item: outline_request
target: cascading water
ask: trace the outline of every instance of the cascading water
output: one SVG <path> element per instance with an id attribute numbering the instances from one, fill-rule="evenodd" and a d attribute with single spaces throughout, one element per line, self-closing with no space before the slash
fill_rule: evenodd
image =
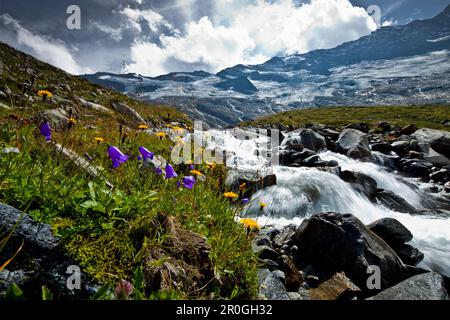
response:
<path id="1" fill-rule="evenodd" d="M 354 215 L 366 224 L 385 217 L 395 218 L 407 227 L 415 237 L 411 243 L 425 254 L 425 258 L 418 266 L 450 276 L 450 218 L 440 218 L 424 215 L 411 215 L 392 211 L 370 201 L 363 195 L 358 193 L 347 183 L 334 174 L 313 168 L 296 168 L 280 166 L 276 166 L 271 169 L 277 177 L 277 185 L 266 188 L 255 193 L 242 214 L 256 218 L 261 225 L 274 225 L 279 227 L 290 224 L 300 224 L 302 220 L 320 212 L 334 211 L 341 213 L 350 213 Z M 422 207 L 422 197 L 430 196 L 398 175 L 374 163 L 362 162 L 328 151 L 319 155 L 324 160 L 337 160 L 343 170 L 361 172 L 375 179 L 379 187 L 393 192 L 400 195 L 411 204 L 418 208 Z M 230 132 L 224 134 L 218 131 L 210 131 L 209 134 L 215 136 L 221 143 L 212 143 L 207 147 L 226 149 L 228 153 L 234 155 L 227 159 L 227 165 L 238 170 L 246 170 L 261 171 L 267 164 L 258 160 L 256 149 L 261 150 L 261 145 L 267 142 L 266 138 L 259 138 L 243 140 L 235 138 Z M 267 206 L 260 209 L 260 202 L 264 202 Z"/>

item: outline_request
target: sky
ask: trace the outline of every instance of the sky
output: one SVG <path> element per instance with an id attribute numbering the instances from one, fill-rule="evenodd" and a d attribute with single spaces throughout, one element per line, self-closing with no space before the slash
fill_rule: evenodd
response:
<path id="1" fill-rule="evenodd" d="M 262 63 L 273 57 L 305 53 L 312 50 L 330 48 L 366 35 L 383 26 L 403 25 L 413 20 L 432 18 L 450 4 L 450 0 L 231 0 L 45 0 L 38 1 L 22 0 L 0 0 L 0 41 L 74 74 L 80 74 L 97 72 L 132 73 L 153 76 L 174 72 L 202 70 L 214 73 L 237 64 L 255 64 Z M 77 5 L 80 9 L 80 29 L 67 28 L 67 20 L 73 21 L 73 11 L 66 13 L 69 5 Z"/>

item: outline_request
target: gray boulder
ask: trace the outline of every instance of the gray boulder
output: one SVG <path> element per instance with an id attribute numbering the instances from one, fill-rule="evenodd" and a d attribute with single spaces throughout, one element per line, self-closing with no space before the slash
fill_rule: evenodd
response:
<path id="1" fill-rule="evenodd" d="M 146 122 L 142 116 L 136 111 L 123 103 L 116 101 L 112 101 L 111 103 L 111 107 L 121 114 L 127 116 L 131 118 L 136 122 L 140 124 L 145 124 Z"/>
<path id="2" fill-rule="evenodd" d="M 447 131 L 425 128 L 422 129 L 418 130 L 411 136 L 419 141 L 419 143 L 424 143 L 428 144 L 437 152 L 442 154 L 448 158 L 450 158 L 450 132 Z"/>
<path id="3" fill-rule="evenodd" d="M 400 282 L 409 276 L 409 271 L 391 247 L 379 237 L 368 229 L 363 223 L 351 214 L 342 214 L 332 212 L 318 214 L 304 221 L 297 230 L 295 237 L 295 242 L 298 247 L 298 251 L 296 259 L 297 263 L 309 263 L 317 270 L 332 275 L 337 272 L 343 271 L 362 291 L 367 290 L 367 280 L 370 274 L 371 266 L 375 265 L 379 267 L 381 272 L 381 288 L 387 288 Z"/>
<path id="4" fill-rule="evenodd" d="M 287 137 L 283 140 L 282 146 L 292 150 L 296 150 L 300 151 L 306 148 L 317 152 L 318 151 L 326 150 L 327 147 L 326 140 L 323 136 L 311 129 L 306 129 L 296 133 L 292 133 Z"/>
<path id="5" fill-rule="evenodd" d="M 113 113 L 112 110 L 109 109 L 103 106 L 102 105 L 87 101 L 82 98 L 78 98 L 78 100 L 80 103 L 82 107 L 99 112 L 109 114 Z"/>
<path id="6" fill-rule="evenodd" d="M 375 296 L 368 299 L 369 300 L 449 300 L 449 296 L 445 286 L 445 281 L 443 277 L 436 273 L 431 272 L 427 273 L 421 274 L 412 277 L 388 289 L 383 291 Z"/>
<path id="7" fill-rule="evenodd" d="M 337 142 L 336 143 L 339 150 L 343 153 L 350 157 L 360 159 L 367 158 L 371 158 L 371 153 L 368 139 L 367 134 L 355 129 L 345 129 L 341 133 Z"/>
<path id="8" fill-rule="evenodd" d="M 290 300 L 290 296 L 289 296 L 287 291 L 282 282 L 278 276 L 267 269 L 260 269 L 258 272 L 259 291 L 258 298 L 262 300 Z"/>

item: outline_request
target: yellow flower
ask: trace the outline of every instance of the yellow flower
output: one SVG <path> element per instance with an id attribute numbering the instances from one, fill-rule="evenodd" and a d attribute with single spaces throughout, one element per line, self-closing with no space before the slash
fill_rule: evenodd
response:
<path id="1" fill-rule="evenodd" d="M 178 131 L 184 131 L 184 129 L 180 127 L 176 126 L 171 128 L 173 129 L 172 130 L 180 132 Z"/>
<path id="2" fill-rule="evenodd" d="M 68 123 L 72 125 L 76 124 L 76 122 L 75 118 L 71 117 L 68 119 Z"/>
<path id="3" fill-rule="evenodd" d="M 46 98 L 51 98 L 53 96 L 51 92 L 47 90 L 39 90 L 37 94 L 38 94 L 38 96 Z"/>
<path id="4" fill-rule="evenodd" d="M 203 176 L 203 173 L 198 170 L 191 170 L 190 173 L 194 175 L 201 176 Z"/>
<path id="5" fill-rule="evenodd" d="M 137 127 L 140 129 L 145 130 L 149 128 L 146 124 L 142 124 Z"/>
<path id="6" fill-rule="evenodd" d="M 259 230 L 260 228 L 259 224 L 255 220 L 246 218 L 245 219 L 241 219 L 240 221 L 246 228 L 250 229 Z"/>
<path id="7" fill-rule="evenodd" d="M 239 197 L 239 195 L 233 192 L 226 192 L 225 194 L 224 192 L 224 197 L 231 199 L 234 199 Z"/>
<path id="8" fill-rule="evenodd" d="M 239 189 L 240 191 L 244 191 L 246 187 L 246 183 L 242 183 L 239 187 Z"/>
<path id="9" fill-rule="evenodd" d="M 103 143 L 104 141 L 104 139 L 100 137 L 96 137 L 95 140 L 95 141 L 99 143 Z"/>
<path id="10" fill-rule="evenodd" d="M 155 135 L 161 139 L 165 137 L 166 135 L 166 133 L 162 132 L 157 132 Z"/>
<path id="11" fill-rule="evenodd" d="M 263 202 L 259 202 L 259 205 L 261 210 L 267 206 L 267 204 Z"/>
<path id="12" fill-rule="evenodd" d="M 210 163 L 212 162 L 205 161 L 205 162 L 209 169 L 213 169 L 217 166 L 216 165 L 215 163 Z"/>

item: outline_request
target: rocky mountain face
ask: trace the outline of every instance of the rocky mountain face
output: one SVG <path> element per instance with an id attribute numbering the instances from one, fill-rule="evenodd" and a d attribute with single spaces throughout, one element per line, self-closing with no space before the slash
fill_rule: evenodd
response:
<path id="1" fill-rule="evenodd" d="M 189 73 L 173 73 L 153 78 L 133 74 L 121 75 L 102 73 L 84 76 L 86 79 L 115 89 L 140 99 L 175 105 L 185 112 L 213 126 L 225 126 L 252 119 L 262 115 L 303 107 L 338 105 L 401 105 L 433 103 L 448 103 L 450 99 L 450 6 L 433 19 L 412 22 L 408 25 L 385 27 L 355 41 L 349 42 L 332 49 L 312 51 L 308 53 L 283 57 L 275 57 L 260 65 L 238 65 L 221 71 L 214 75 L 200 71 Z"/>

